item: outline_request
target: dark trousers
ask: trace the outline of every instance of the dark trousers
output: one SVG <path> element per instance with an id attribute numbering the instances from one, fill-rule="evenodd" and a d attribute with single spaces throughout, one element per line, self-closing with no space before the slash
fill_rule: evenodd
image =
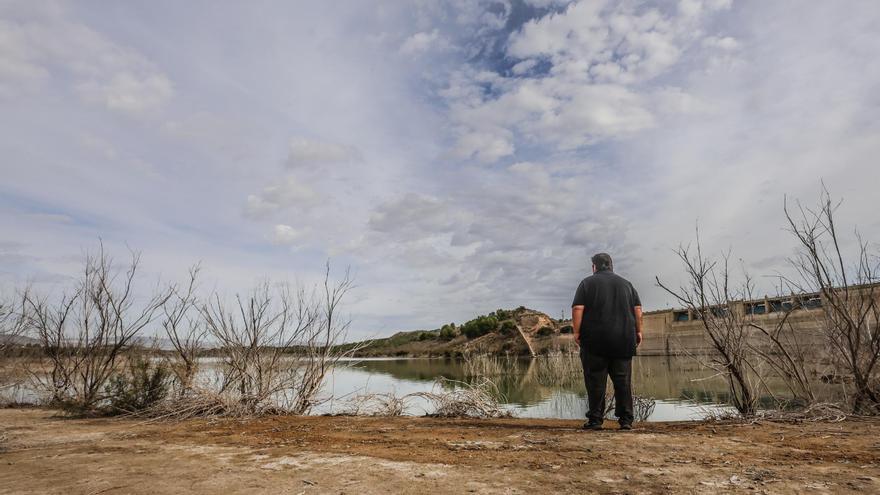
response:
<path id="1" fill-rule="evenodd" d="M 580 355 L 584 373 L 584 378 L 587 391 L 589 409 L 587 416 L 590 423 L 601 423 L 604 419 L 606 404 L 606 385 L 609 374 L 614 388 L 615 406 L 615 414 L 621 424 L 631 424 L 634 418 L 631 379 L 632 358 L 609 358 L 592 354 L 581 348 Z"/>

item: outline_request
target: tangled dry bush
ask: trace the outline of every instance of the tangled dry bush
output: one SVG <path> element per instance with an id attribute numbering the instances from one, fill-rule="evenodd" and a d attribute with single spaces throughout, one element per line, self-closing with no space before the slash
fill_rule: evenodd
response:
<path id="1" fill-rule="evenodd" d="M 259 410 L 248 404 L 244 404 L 240 401 L 210 390 L 192 389 L 185 395 L 176 395 L 157 403 L 145 409 L 131 412 L 129 416 L 149 419 L 155 421 L 179 421 L 196 418 L 204 418 L 209 419 L 225 417 L 230 417 L 244 419 L 275 412 L 270 408 Z"/>
<path id="2" fill-rule="evenodd" d="M 441 378 L 436 381 L 432 392 L 417 392 L 399 396 L 393 393 L 383 394 L 362 394 L 349 399 L 342 409 L 342 414 L 395 417 L 407 414 L 415 402 L 421 401 L 427 404 L 427 415 L 434 417 L 459 418 L 466 417 L 483 419 L 513 417 L 513 413 L 503 408 L 504 398 L 495 383 L 487 379 L 472 383 L 462 382 Z"/>
<path id="3" fill-rule="evenodd" d="M 829 192 L 824 187 L 817 206 L 810 208 L 798 204 L 795 212 L 786 203 L 785 212 L 790 231 L 799 242 L 797 255 L 790 261 L 799 276 L 787 279 L 792 291 L 820 293 L 822 316 L 819 320 L 832 360 L 842 372 L 853 380 L 848 393 L 850 409 L 856 414 L 871 415 L 880 414 L 880 283 L 880 254 L 876 250 L 876 245 L 864 240 L 856 229 L 854 239 L 847 241 L 840 236 L 835 215 L 840 202 L 833 201 Z M 854 244 L 855 249 L 847 249 L 847 244 Z"/>
<path id="4" fill-rule="evenodd" d="M 101 408 L 109 398 L 105 387 L 112 376 L 119 372 L 125 361 L 125 355 L 133 346 L 139 333 L 151 323 L 156 312 L 168 299 L 171 291 L 159 288 L 145 298 L 136 298 L 140 255 L 133 251 L 127 265 L 120 266 L 105 252 L 102 245 L 97 254 L 86 254 L 83 271 L 73 286 L 58 299 L 25 291 L 22 299 L 27 315 L 27 330 L 38 339 L 43 358 L 33 365 L 30 374 L 35 385 L 48 396 L 48 402 L 70 412 L 89 413 Z"/>
<path id="5" fill-rule="evenodd" d="M 28 362 L 32 387 L 42 393 L 42 401 L 76 414 L 127 413 L 150 417 L 235 416 L 255 416 L 267 414 L 307 414 L 317 402 L 326 375 L 338 360 L 361 349 L 357 346 L 338 347 L 348 331 L 349 321 L 339 317 L 340 305 L 353 284 L 348 272 L 339 282 L 331 282 L 328 262 L 322 285 L 311 287 L 264 284 L 229 304 L 216 295 L 201 299 L 197 297 L 198 265 L 189 270 L 189 284 L 143 287 L 139 282 L 140 254 L 131 251 L 130 262 L 120 265 L 100 247 L 97 253 L 86 255 L 81 275 L 59 295 L 41 294 L 27 290 L 22 292 L 20 317 L 12 318 L 5 304 L 0 305 L 0 332 L 6 333 L 15 321 L 39 343 L 39 358 Z M 145 350 L 143 335 L 159 319 L 172 351 Z M 219 363 L 209 369 L 201 369 L 206 356 L 216 357 Z M 208 350 L 204 343 L 210 339 L 213 347 Z"/>
<path id="6" fill-rule="evenodd" d="M 653 412 L 656 406 L 656 399 L 634 395 L 633 398 L 633 409 L 634 421 L 641 422 L 647 421 Z M 614 412 L 615 406 L 613 391 L 606 396 L 606 405 L 605 416 L 608 417 Z"/>
<path id="7" fill-rule="evenodd" d="M 811 404 L 802 409 L 790 411 L 780 410 L 776 410 L 764 411 L 760 414 L 760 418 L 775 421 L 808 422 L 808 421 L 821 422 L 841 422 L 853 415 L 839 404 L 823 402 Z"/>
<path id="8" fill-rule="evenodd" d="M 677 289 L 657 281 L 659 285 L 678 300 L 702 325 L 716 353 L 701 362 L 727 379 L 731 402 L 744 417 L 768 415 L 758 408 L 761 395 L 768 395 L 774 400 L 777 411 L 768 414 L 791 415 L 786 409 L 790 404 L 804 404 L 804 409 L 798 413 L 810 417 L 818 411 L 832 411 L 822 417 L 839 418 L 838 410 L 864 415 L 880 415 L 880 260 L 874 244 L 866 241 L 856 231 L 853 239 L 842 239 L 836 214 L 839 205 L 824 186 L 818 204 L 812 207 L 796 204 L 794 209 L 786 199 L 784 207 L 788 230 L 797 241 L 796 254 L 788 260 L 794 273 L 778 275 L 791 301 L 755 314 L 743 303 L 754 299 L 752 280 L 746 272 L 741 285 L 735 284 L 728 269 L 728 255 L 715 259 L 703 255 L 698 234 L 695 250 L 682 246 L 677 250 L 686 271 L 686 283 Z M 819 403 L 820 374 L 815 371 L 817 362 L 834 367 L 830 372 L 845 378 L 841 382 L 845 405 Z M 815 325 L 823 334 L 825 346 L 817 346 L 799 336 L 788 316 L 803 309 L 818 309 L 801 314 L 812 315 Z M 790 398 L 776 397 L 765 379 L 768 374 L 780 379 L 788 389 Z M 775 321 L 754 317 L 770 310 L 781 316 Z"/>
<path id="9" fill-rule="evenodd" d="M 219 358 L 214 387 L 198 387 L 189 379 L 177 397 L 148 412 L 149 416 L 176 419 L 197 416 L 220 416 L 249 417 L 277 414 L 307 414 L 319 401 L 318 396 L 327 374 L 338 361 L 359 350 L 358 346 L 339 347 L 347 332 L 349 321 L 339 317 L 339 306 L 353 283 L 347 271 L 342 280 L 335 284 L 330 281 L 330 268 L 327 264 L 323 285 L 309 290 L 282 285 L 274 287 L 265 282 L 246 296 L 237 296 L 233 305 L 226 304 L 215 294 L 209 302 L 200 307 L 201 320 L 209 336 L 220 344 L 214 351 Z M 184 345 L 176 346 L 180 363 L 188 363 L 187 353 L 193 347 L 184 340 Z M 186 295 L 178 302 L 185 305 Z"/>
<path id="10" fill-rule="evenodd" d="M 502 407 L 503 396 L 495 383 L 487 379 L 472 383 L 454 381 L 442 378 L 437 381 L 438 387 L 447 388 L 452 387 L 451 391 L 435 392 L 426 392 L 411 394 L 428 400 L 432 405 L 432 411 L 431 416 L 444 417 L 504 418 L 514 416 L 511 412 Z"/>
<path id="11" fill-rule="evenodd" d="M 377 393 L 375 394 L 362 394 L 354 396 L 345 402 L 341 409 L 343 415 L 360 416 L 396 417 L 405 415 L 409 411 L 411 404 L 416 397 L 410 394 L 399 396 L 394 393 Z"/>

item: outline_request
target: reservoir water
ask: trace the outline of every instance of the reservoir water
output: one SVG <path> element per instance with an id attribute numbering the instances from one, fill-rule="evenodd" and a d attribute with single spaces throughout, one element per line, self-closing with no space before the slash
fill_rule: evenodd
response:
<path id="1" fill-rule="evenodd" d="M 367 394 L 392 394 L 398 397 L 419 392 L 428 392 L 445 386 L 438 383 L 438 379 L 466 382 L 476 380 L 468 372 L 468 362 L 451 359 L 398 359 L 389 358 L 352 361 L 337 367 L 327 379 L 322 395 L 333 398 L 315 408 L 315 413 L 342 413 L 351 408 L 352 399 Z M 655 400 L 654 407 L 647 420 L 654 421 L 694 420 L 728 410 L 725 381 L 702 367 L 691 358 L 670 356 L 644 356 L 634 358 L 633 367 L 634 395 Z M 519 417 L 574 419 L 584 418 L 587 410 L 585 387 L 581 376 L 570 372 L 554 376 L 541 369 L 540 358 L 518 360 L 499 374 L 484 376 L 498 387 L 504 407 Z M 408 402 L 407 413 L 418 415 L 431 412 L 429 402 L 415 398 Z"/>

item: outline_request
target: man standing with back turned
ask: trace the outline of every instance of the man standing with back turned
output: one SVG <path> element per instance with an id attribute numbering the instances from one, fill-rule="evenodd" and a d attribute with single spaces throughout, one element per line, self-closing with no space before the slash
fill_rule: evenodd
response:
<path id="1" fill-rule="evenodd" d="M 637 292 L 630 282 L 614 273 L 611 257 L 604 252 L 591 257 L 593 274 L 582 281 L 576 291 L 572 306 L 572 321 L 575 341 L 579 346 L 588 398 L 589 409 L 584 429 L 601 430 L 606 406 L 605 395 L 607 378 L 610 374 L 614 388 L 615 400 L 615 412 L 622 430 L 630 430 L 634 419 L 631 380 L 631 362 L 642 339 L 642 314 L 641 303 Z"/>

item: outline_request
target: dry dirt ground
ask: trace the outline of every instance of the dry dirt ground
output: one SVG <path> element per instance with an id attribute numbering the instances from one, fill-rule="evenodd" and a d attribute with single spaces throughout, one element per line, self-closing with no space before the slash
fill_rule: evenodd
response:
<path id="1" fill-rule="evenodd" d="M 642 424 L 632 431 L 581 432 L 579 422 L 556 420 L 447 420 L 427 418 L 276 417 L 250 421 L 151 423 L 113 419 L 67 419 L 43 409 L 1 409 L 0 420 L 0 493 L 118 494 L 123 493 L 246 494 L 495 493 L 786 493 L 880 493 L 880 421 L 852 420 L 841 423 L 675 424 Z"/>

